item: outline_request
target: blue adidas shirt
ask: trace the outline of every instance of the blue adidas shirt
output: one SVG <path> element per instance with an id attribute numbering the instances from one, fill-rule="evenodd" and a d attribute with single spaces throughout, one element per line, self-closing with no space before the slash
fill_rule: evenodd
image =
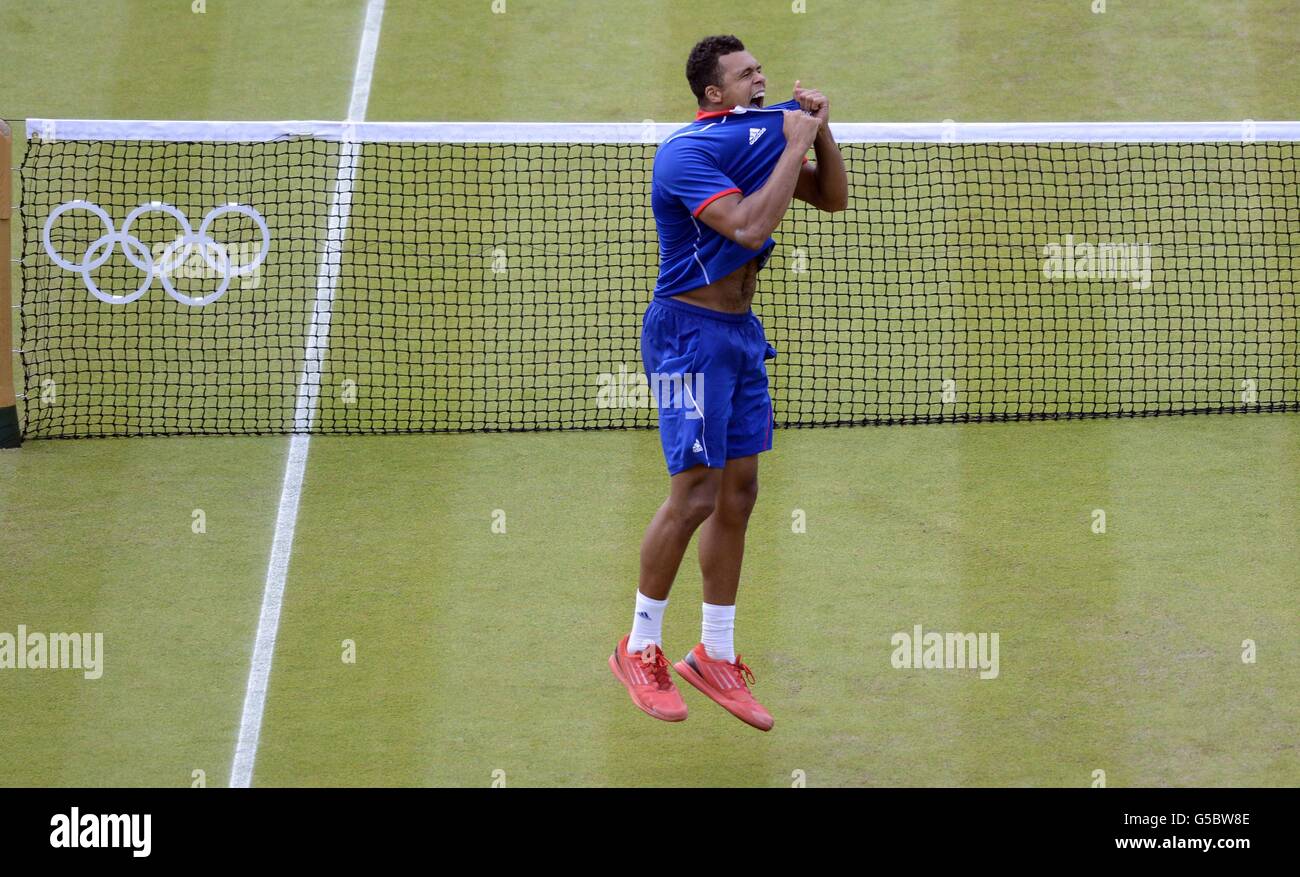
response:
<path id="1" fill-rule="evenodd" d="M 651 201 L 660 247 L 660 268 L 654 295 L 660 297 L 674 296 L 722 278 L 756 257 L 761 271 L 776 243 L 770 237 L 759 251 L 750 250 L 721 235 L 697 218 L 706 205 L 730 192 L 748 196 L 765 184 L 786 146 L 783 111 L 800 109 L 797 100 L 793 100 L 763 108 L 741 108 L 700 115 L 696 121 L 674 133 L 661 144 L 654 158 Z"/>

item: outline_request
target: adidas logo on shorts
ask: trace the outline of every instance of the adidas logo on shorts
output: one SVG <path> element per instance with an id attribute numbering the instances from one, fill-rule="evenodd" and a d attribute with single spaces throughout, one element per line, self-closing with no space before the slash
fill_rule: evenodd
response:
<path id="1" fill-rule="evenodd" d="M 692 448 L 693 452 L 698 453 L 703 453 L 703 448 L 698 438 L 694 443 Z"/>

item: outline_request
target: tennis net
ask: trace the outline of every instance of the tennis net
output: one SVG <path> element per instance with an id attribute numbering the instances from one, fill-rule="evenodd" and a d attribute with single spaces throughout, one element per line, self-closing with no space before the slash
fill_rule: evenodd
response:
<path id="1" fill-rule="evenodd" d="M 648 192 L 655 145 L 678 125 L 410 124 L 112 122 L 31 120 L 21 172 L 23 241 L 19 301 L 26 437 L 316 432 L 365 433 L 642 428 L 656 423 L 639 360 L 640 317 L 655 285 L 657 246 Z M 850 177 L 850 209 L 827 215 L 797 201 L 777 232 L 778 249 L 760 275 L 755 307 L 779 356 L 769 365 L 778 426 L 791 427 L 1300 410 L 1300 326 L 1296 302 L 1300 209 L 1297 153 L 1300 123 L 834 125 Z"/>

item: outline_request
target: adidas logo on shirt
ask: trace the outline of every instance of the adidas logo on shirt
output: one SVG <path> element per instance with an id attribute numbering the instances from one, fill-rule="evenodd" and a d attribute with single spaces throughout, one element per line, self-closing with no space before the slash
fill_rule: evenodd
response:
<path id="1" fill-rule="evenodd" d="M 752 145 L 762 136 L 766 129 L 764 128 L 749 128 L 749 144 Z"/>
<path id="2" fill-rule="evenodd" d="M 698 438 L 694 443 L 692 448 L 693 452 L 698 453 L 703 453 L 703 448 Z"/>

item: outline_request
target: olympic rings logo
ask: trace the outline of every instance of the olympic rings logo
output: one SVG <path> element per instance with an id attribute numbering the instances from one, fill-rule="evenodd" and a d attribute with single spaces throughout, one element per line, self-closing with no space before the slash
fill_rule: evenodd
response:
<path id="1" fill-rule="evenodd" d="M 250 274 L 259 268 L 268 254 L 271 236 L 265 220 L 254 208 L 234 203 L 215 208 L 206 214 L 196 233 L 186 216 L 174 206 L 156 201 L 139 206 L 128 214 L 119 232 L 110 216 L 96 204 L 83 200 L 74 200 L 60 205 L 51 211 L 43 228 L 42 241 L 47 254 L 60 268 L 80 274 L 88 292 L 107 304 L 128 304 L 138 299 L 148 291 L 155 276 L 159 277 L 167 294 L 180 303 L 194 307 L 210 304 L 224 295 L 233 279 Z M 102 222 L 107 232 L 90 244 L 77 263 L 61 257 L 51 242 L 51 230 L 60 216 L 71 210 L 85 210 Z M 260 251 L 248 265 L 234 266 L 227 248 L 207 233 L 216 219 L 231 213 L 246 216 L 257 225 L 262 239 Z M 130 264 L 144 273 L 144 282 L 132 293 L 119 296 L 105 292 L 96 285 L 90 273 L 107 262 L 118 243 Z M 151 212 L 159 212 L 175 218 L 183 234 L 166 246 L 157 261 L 145 243 L 129 232 L 138 217 Z M 202 297 L 191 297 L 177 290 L 171 277 L 189 258 L 197 246 L 207 268 L 222 278 L 217 290 Z"/>

